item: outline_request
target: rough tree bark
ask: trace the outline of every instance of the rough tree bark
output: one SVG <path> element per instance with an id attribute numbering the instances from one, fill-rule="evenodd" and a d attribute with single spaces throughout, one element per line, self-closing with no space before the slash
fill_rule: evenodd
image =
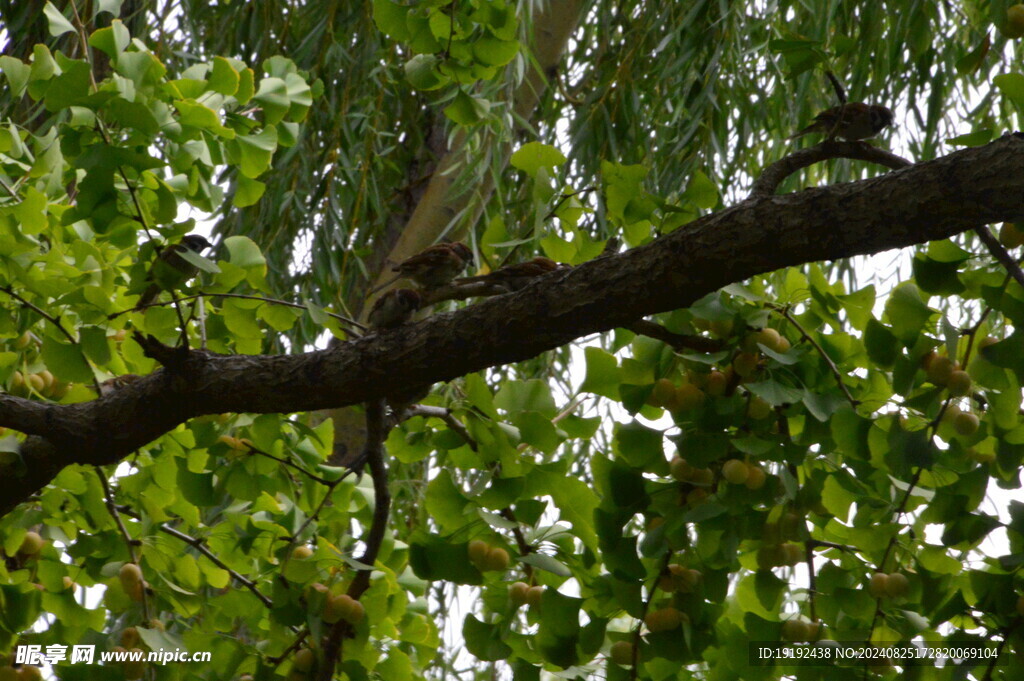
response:
<path id="1" fill-rule="evenodd" d="M 111 464 L 193 416 L 229 412 L 286 413 L 338 407 L 377 399 L 413 386 L 447 380 L 485 368 L 523 360 L 586 335 L 625 326 L 643 316 L 684 307 L 724 285 L 787 266 L 878 252 L 944 238 L 990 223 L 1024 220 L 1024 133 L 1014 133 L 983 147 L 968 149 L 864 181 L 806 190 L 788 195 L 753 198 L 697 220 L 653 243 L 545 276 L 517 293 L 499 296 L 407 326 L 348 342 L 328 350 L 288 356 L 226 356 L 192 350 L 174 370 L 164 368 L 95 401 L 69 405 L 44 404 L 6 395 L 0 396 L 0 424 L 31 435 L 23 444 L 20 458 L 0 464 L 0 515 L 4 515 L 50 481 L 66 464 Z"/>

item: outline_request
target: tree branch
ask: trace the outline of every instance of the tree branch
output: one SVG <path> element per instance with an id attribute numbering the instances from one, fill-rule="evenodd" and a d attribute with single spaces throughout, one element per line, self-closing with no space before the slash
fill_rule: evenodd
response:
<path id="1" fill-rule="evenodd" d="M 41 414 L 31 401 L 9 396 L 0 397 L 0 425 L 34 433 L 22 443 L 21 459 L 0 464 L 0 516 L 49 482 L 61 468 L 72 463 L 109 464 L 192 418 L 206 413 L 287 413 L 331 408 L 372 401 L 417 386 L 449 380 L 482 369 L 524 360 L 590 334 L 628 325 L 645 316 L 684 307 L 727 284 L 788 266 L 883 251 L 948 237 L 989 223 L 1024 220 L 1024 134 L 1014 133 L 985 146 L 971 148 L 864 181 L 806 190 L 789 195 L 752 199 L 697 220 L 647 245 L 545 275 L 518 292 L 497 296 L 396 329 L 380 331 L 322 351 L 280 356 L 219 355 L 205 350 L 188 350 L 174 371 L 162 369 L 87 403 L 47 405 Z M 31 429 L 20 421 L 19 414 L 30 416 Z"/>
<path id="2" fill-rule="evenodd" d="M 827 139 L 817 145 L 794 152 L 767 167 L 755 182 L 750 193 L 750 198 L 759 198 L 773 195 L 778 187 L 787 177 L 804 168 L 823 161 L 836 158 L 846 158 L 871 162 L 887 167 L 894 170 L 910 166 L 911 162 L 887 151 L 862 142 L 849 142 Z"/>

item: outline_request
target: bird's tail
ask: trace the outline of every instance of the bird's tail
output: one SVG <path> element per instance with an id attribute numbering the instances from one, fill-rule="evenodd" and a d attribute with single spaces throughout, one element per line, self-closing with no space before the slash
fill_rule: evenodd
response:
<path id="1" fill-rule="evenodd" d="M 372 295 L 377 292 L 389 286 L 404 276 L 399 274 L 382 283 L 377 286 L 369 291 L 367 295 Z"/>
<path id="2" fill-rule="evenodd" d="M 147 288 L 140 297 L 135 307 L 139 309 L 143 308 L 153 303 L 156 299 L 161 289 L 158 285 L 154 283 Z"/>

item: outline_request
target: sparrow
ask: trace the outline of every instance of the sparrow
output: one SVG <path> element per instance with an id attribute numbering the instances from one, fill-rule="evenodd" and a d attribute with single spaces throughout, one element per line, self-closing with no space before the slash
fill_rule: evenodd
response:
<path id="1" fill-rule="evenodd" d="M 190 234 L 183 237 L 179 243 L 163 249 L 151 267 L 147 275 L 147 280 L 152 282 L 141 295 L 136 307 L 141 308 L 152 303 L 162 290 L 169 290 L 178 288 L 191 279 L 198 273 L 198 269 L 179 254 L 187 250 L 199 254 L 213 245 L 204 237 L 197 234 Z"/>
<path id="2" fill-rule="evenodd" d="M 871 138 L 893 124 L 894 118 L 892 111 L 884 106 L 866 104 L 858 102 L 851 102 L 843 106 L 833 107 L 818 114 L 812 124 L 789 137 L 793 139 L 812 133 L 822 133 L 849 141 L 856 141 Z M 842 120 L 838 119 L 842 111 Z"/>
<path id="3" fill-rule="evenodd" d="M 421 299 L 420 295 L 416 290 L 405 288 L 400 288 L 389 291 L 378 298 L 371 309 L 368 316 L 368 322 L 371 327 L 384 329 L 393 328 L 407 323 L 415 311 L 420 307 Z"/>
<path id="4" fill-rule="evenodd" d="M 487 274 L 456 279 L 452 282 L 456 284 L 485 283 L 504 289 L 509 292 L 517 291 L 529 284 L 535 278 L 556 270 L 568 267 L 542 256 L 538 256 L 529 261 L 506 265 L 499 268 Z"/>
<path id="5" fill-rule="evenodd" d="M 435 244 L 394 266 L 391 271 L 398 273 L 395 277 L 375 288 L 371 293 L 387 286 L 399 279 L 404 278 L 411 280 L 423 289 L 431 289 L 440 287 L 448 283 L 465 269 L 473 259 L 471 250 L 461 242 Z"/>

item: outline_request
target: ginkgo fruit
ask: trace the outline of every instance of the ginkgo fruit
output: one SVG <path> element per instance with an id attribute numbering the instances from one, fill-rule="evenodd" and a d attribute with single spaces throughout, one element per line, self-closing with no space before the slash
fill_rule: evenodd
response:
<path id="1" fill-rule="evenodd" d="M 696 386 L 690 383 L 684 383 L 675 389 L 674 404 L 677 406 L 676 411 L 683 410 L 690 410 L 698 408 L 704 403 L 705 397 L 704 392 Z"/>
<path id="2" fill-rule="evenodd" d="M 868 589 L 869 593 L 876 598 L 882 598 L 888 595 L 887 589 L 888 577 L 885 573 L 874 573 L 871 577 L 869 582 Z"/>
<path id="3" fill-rule="evenodd" d="M 666 378 L 661 378 L 656 381 L 647 402 L 652 406 L 659 407 L 664 406 L 674 396 L 676 389 L 675 384 L 670 380 Z"/>
<path id="4" fill-rule="evenodd" d="M 978 416 L 969 412 L 962 412 L 954 417 L 953 422 L 953 426 L 958 435 L 966 437 L 970 436 L 976 433 L 980 426 L 980 420 Z"/>
<path id="5" fill-rule="evenodd" d="M 478 567 L 481 565 L 486 558 L 490 548 L 488 544 L 482 540 L 476 539 L 469 542 L 468 547 L 468 555 L 471 562 Z"/>
<path id="6" fill-rule="evenodd" d="M 765 471 L 758 466 L 748 466 L 748 476 L 744 484 L 749 489 L 753 491 L 762 488 L 764 485 L 767 477 Z"/>
<path id="7" fill-rule="evenodd" d="M 526 595 L 526 601 L 529 606 L 534 607 L 539 606 L 544 592 L 544 587 L 540 586 L 530 587 Z"/>
<path id="8" fill-rule="evenodd" d="M 141 585 L 143 580 L 142 572 L 138 565 L 134 563 L 129 562 L 123 564 L 119 572 L 119 579 L 126 592 L 131 595 L 133 589 Z"/>
<path id="9" fill-rule="evenodd" d="M 140 636 L 137 627 L 128 627 L 123 630 L 120 639 L 121 645 L 127 648 L 132 648 L 137 647 L 140 642 Z"/>
<path id="10" fill-rule="evenodd" d="M 728 385 L 728 381 L 724 373 L 716 370 L 709 373 L 706 381 L 705 392 L 709 395 L 717 397 L 725 395 Z"/>
<path id="11" fill-rule="evenodd" d="M 302 672 L 307 672 L 311 670 L 315 661 L 315 654 L 310 648 L 302 648 L 296 652 L 293 662 L 293 668 Z"/>
<path id="12" fill-rule="evenodd" d="M 903 573 L 892 573 L 887 576 L 885 587 L 885 593 L 892 598 L 902 598 L 908 594 L 910 586 L 908 578 Z"/>
<path id="13" fill-rule="evenodd" d="M 503 571 L 507 569 L 510 563 L 510 557 L 508 553 L 505 549 L 498 547 L 494 547 L 489 549 L 488 553 L 482 563 L 482 570 L 487 571 Z"/>
<path id="14" fill-rule="evenodd" d="M 618 641 L 613 643 L 610 649 L 610 658 L 614 663 L 619 665 L 628 666 L 633 663 L 633 651 L 634 647 L 632 643 L 628 641 Z"/>
<path id="15" fill-rule="evenodd" d="M 961 369 L 952 371 L 947 382 L 946 387 L 950 395 L 954 397 L 960 397 L 970 394 L 972 386 L 972 380 L 968 372 Z"/>
<path id="16" fill-rule="evenodd" d="M 732 362 L 732 366 L 736 374 L 742 378 L 748 378 L 754 375 L 758 368 L 759 360 L 756 354 L 745 352 L 741 352 L 736 355 Z"/>
<path id="17" fill-rule="evenodd" d="M 1024 4 L 1016 4 L 1007 8 L 1006 18 L 1006 22 L 1001 31 L 1009 38 L 1019 38 L 1024 36 Z M 1005 226 L 1013 223 L 1004 223 Z M 1024 241 L 1024 235 L 1020 238 Z"/>
<path id="18" fill-rule="evenodd" d="M 749 477 L 750 471 L 749 467 L 742 461 L 737 459 L 732 459 L 724 463 L 722 470 L 722 475 L 727 481 L 733 484 L 744 484 Z"/>
<path id="19" fill-rule="evenodd" d="M 509 588 L 509 596 L 510 600 L 514 605 L 519 606 L 523 605 L 527 603 L 527 598 L 530 587 L 527 583 L 521 582 L 514 582 Z"/>
<path id="20" fill-rule="evenodd" d="M 31 557 L 37 555 L 42 549 L 46 542 L 42 538 L 36 531 L 28 531 L 23 539 L 21 544 L 17 552 L 21 557 Z"/>
<path id="21" fill-rule="evenodd" d="M 935 355 L 927 362 L 926 371 L 927 376 L 932 383 L 936 385 L 945 386 L 953 372 L 958 369 L 957 363 L 947 356 L 941 355 Z"/>
<path id="22" fill-rule="evenodd" d="M 651 632 L 654 633 L 673 630 L 680 626 L 683 620 L 683 613 L 674 607 L 669 606 L 655 611 L 649 612 L 644 619 L 644 623 Z"/>
<path id="23" fill-rule="evenodd" d="M 794 642 L 804 641 L 808 640 L 810 631 L 808 623 L 797 619 L 791 619 L 783 622 L 781 628 L 781 632 L 783 639 Z"/>
<path id="24" fill-rule="evenodd" d="M 694 469 L 687 461 L 677 456 L 672 459 L 669 467 L 671 476 L 675 479 L 681 482 L 689 482 Z"/>

